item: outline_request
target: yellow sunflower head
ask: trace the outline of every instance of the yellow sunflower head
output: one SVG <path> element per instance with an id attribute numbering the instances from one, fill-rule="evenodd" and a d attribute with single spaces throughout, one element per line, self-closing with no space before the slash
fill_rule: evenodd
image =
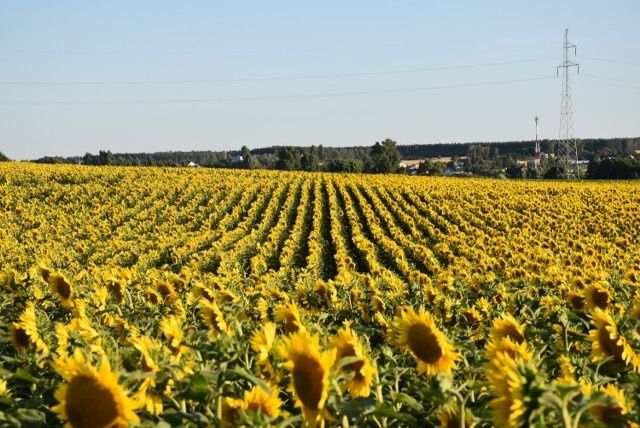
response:
<path id="1" fill-rule="evenodd" d="M 598 308 L 605 310 L 610 306 L 612 299 L 611 293 L 609 290 L 606 282 L 597 282 L 591 286 L 586 289 L 585 295 L 586 301 L 588 308 L 592 310 Z"/>
<path id="2" fill-rule="evenodd" d="M 152 339 L 146 336 L 133 335 L 128 339 L 135 349 L 141 354 L 140 365 L 141 370 L 145 372 L 157 372 L 161 369 L 156 363 L 151 354 L 159 348 L 159 344 L 155 343 Z"/>
<path id="3" fill-rule="evenodd" d="M 42 339 L 38 329 L 37 324 L 35 305 L 33 302 L 29 302 L 20 316 L 18 323 L 12 323 L 10 327 L 10 338 L 16 350 L 24 350 L 33 346 L 38 353 L 42 354 L 47 353 L 49 349 L 46 343 Z"/>
<path id="4" fill-rule="evenodd" d="M 65 307 L 72 307 L 73 288 L 69 281 L 61 274 L 57 273 L 52 273 L 48 275 L 47 282 L 56 296 L 61 302 Z"/>
<path id="5" fill-rule="evenodd" d="M 505 314 L 494 320 L 492 325 L 492 329 L 490 337 L 492 341 L 498 341 L 507 336 L 515 342 L 519 343 L 524 341 L 524 326 L 517 321 L 514 317 L 509 314 Z"/>
<path id="6" fill-rule="evenodd" d="M 295 303 L 291 303 L 287 304 L 280 304 L 275 307 L 275 319 L 278 324 L 286 334 L 294 333 L 300 330 L 304 330 L 304 326 L 302 324 L 301 316 L 298 308 Z"/>
<path id="7" fill-rule="evenodd" d="M 242 402 L 242 407 L 247 411 L 258 413 L 258 412 L 266 415 L 270 418 L 275 418 L 279 416 L 282 403 L 278 396 L 279 392 L 277 388 L 271 388 L 270 392 L 265 391 L 264 389 L 258 386 L 254 386 L 250 391 L 245 391 Z"/>
<path id="8" fill-rule="evenodd" d="M 31 340 L 26 331 L 21 325 L 20 323 L 11 323 L 9 330 L 11 341 L 15 349 L 19 351 L 29 349 L 32 344 Z"/>
<path id="9" fill-rule="evenodd" d="M 528 413 L 537 406 L 535 402 L 542 391 L 536 391 L 535 379 L 537 371 L 530 363 L 526 363 L 519 358 L 513 358 L 506 353 L 498 353 L 487 369 L 487 376 L 495 398 L 490 401 L 495 426 L 511 428 L 517 428 L 526 423 Z"/>
<path id="10" fill-rule="evenodd" d="M 330 369 L 334 364 L 336 353 L 335 349 L 323 352 L 320 348 L 318 335 L 313 336 L 305 330 L 300 330 L 284 339 L 280 347 L 280 355 L 287 360 L 284 366 L 292 374 L 292 381 L 290 389 L 295 395 L 297 406 L 301 407 L 306 421 L 312 425 L 321 421 L 324 416 L 324 406 L 328 397 Z"/>
<path id="11" fill-rule="evenodd" d="M 176 316 L 170 316 L 162 319 L 160 323 L 160 328 L 167 342 L 167 346 L 171 351 L 176 359 L 179 359 L 182 354 L 187 350 L 183 343 L 184 334 L 180 319 Z"/>
<path id="12" fill-rule="evenodd" d="M 220 334 L 226 335 L 230 333 L 230 331 L 223 314 L 215 302 L 210 302 L 205 299 L 201 299 L 200 303 L 201 313 L 203 319 L 205 323 L 209 328 L 209 334 L 212 338 Z"/>
<path id="13" fill-rule="evenodd" d="M 609 384 L 605 386 L 598 388 L 598 391 L 604 393 L 610 404 L 601 404 L 594 406 L 589 409 L 592 416 L 595 420 L 607 426 L 636 426 L 629 423 L 629 422 L 624 415 L 629 414 L 629 409 L 627 405 L 627 401 L 623 391 L 612 384 Z"/>
<path id="14" fill-rule="evenodd" d="M 393 339 L 398 346 L 411 352 L 417 362 L 417 372 L 432 375 L 439 373 L 450 374 L 455 365 L 458 356 L 453 345 L 448 342 L 443 333 L 439 330 L 433 317 L 422 308 L 417 314 L 412 307 L 403 307 L 393 322 Z"/>
<path id="15" fill-rule="evenodd" d="M 470 408 L 465 408 L 464 421 L 460 421 L 460 409 L 457 401 L 446 406 L 438 412 L 438 417 L 440 421 L 440 428 L 457 428 L 461 426 L 469 427 L 474 425 L 474 416 Z"/>
<path id="16" fill-rule="evenodd" d="M 574 368 L 570 358 L 566 355 L 561 355 L 558 359 L 559 368 L 560 374 L 557 380 L 560 384 L 568 385 L 572 385 L 576 384 L 576 380 L 574 374 L 576 369 Z"/>
<path id="17" fill-rule="evenodd" d="M 526 341 L 518 342 L 514 341 L 511 337 L 507 336 L 497 340 L 492 340 L 487 343 L 485 353 L 489 361 L 492 361 L 498 353 L 505 353 L 512 358 L 519 358 L 527 363 L 533 359 L 533 354 L 529 346 Z"/>
<path id="18" fill-rule="evenodd" d="M 135 413 L 136 403 L 128 397 L 125 391 L 119 383 L 117 374 L 112 371 L 107 359 L 103 358 L 99 368 L 97 369 L 87 362 L 80 352 L 76 352 L 74 356 L 61 360 L 56 360 L 53 365 L 55 371 L 66 381 L 59 386 L 55 393 L 55 398 L 60 403 L 52 408 L 61 420 L 66 422 L 66 427 L 127 427 L 131 423 L 140 421 Z"/>
<path id="19" fill-rule="evenodd" d="M 370 395 L 371 384 L 376 371 L 363 349 L 361 342 L 353 330 L 347 325 L 338 331 L 337 334 L 329 339 L 329 345 L 336 350 L 336 364 L 343 358 L 356 358 L 358 359 L 341 367 L 342 371 L 353 374 L 352 378 L 347 381 L 347 388 L 350 394 L 354 397 L 366 397 Z"/>
<path id="20" fill-rule="evenodd" d="M 264 324 L 262 328 L 255 331 L 250 339 L 250 343 L 253 350 L 257 355 L 257 360 L 260 365 L 268 360 L 276 335 L 276 324 L 269 322 Z"/>
<path id="21" fill-rule="evenodd" d="M 589 333 L 589 338 L 592 344 L 591 360 L 595 362 L 611 359 L 612 363 L 624 363 L 632 367 L 635 371 L 640 372 L 640 359 L 624 337 L 619 332 L 615 321 L 609 312 L 596 308 L 592 315 L 592 324 L 594 327 Z"/>
<path id="22" fill-rule="evenodd" d="M 156 285 L 156 292 L 160 295 L 162 300 L 166 303 L 173 302 L 177 297 L 174 285 L 171 282 L 165 281 Z"/>

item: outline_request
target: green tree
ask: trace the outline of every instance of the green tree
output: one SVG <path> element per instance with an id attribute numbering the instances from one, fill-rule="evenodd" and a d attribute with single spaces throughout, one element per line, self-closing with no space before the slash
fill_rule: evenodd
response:
<path id="1" fill-rule="evenodd" d="M 418 175 L 440 176 L 444 174 L 445 166 L 443 162 L 436 160 L 427 159 L 422 162 L 418 167 L 418 172 L 417 170 Z"/>
<path id="2" fill-rule="evenodd" d="M 328 171 L 333 172 L 361 173 L 363 170 L 363 162 L 358 159 L 334 159 L 328 163 L 327 167 Z"/>
<path id="3" fill-rule="evenodd" d="M 261 167 L 260 161 L 256 158 L 246 146 L 241 147 L 241 155 L 243 159 L 242 162 L 244 168 L 251 169 L 256 169 Z"/>
<path id="4" fill-rule="evenodd" d="M 0 162 L 10 161 L 10 157 L 9 159 L 4 153 L 0 152 Z"/>
<path id="5" fill-rule="evenodd" d="M 371 149 L 367 161 L 367 171 L 375 173 L 394 173 L 398 171 L 398 167 L 400 160 L 400 154 L 397 148 L 397 143 L 390 139 L 385 139 L 382 143 L 376 142 Z"/>
<path id="6" fill-rule="evenodd" d="M 276 164 L 276 168 L 282 170 L 301 170 L 301 154 L 299 150 L 295 148 L 291 147 L 278 147 L 277 151 L 278 159 Z"/>
<path id="7" fill-rule="evenodd" d="M 98 156 L 98 164 L 101 165 L 113 165 L 114 163 L 114 159 L 113 154 L 109 151 L 104 151 L 100 150 Z"/>
<path id="8" fill-rule="evenodd" d="M 524 178 L 525 174 L 525 172 L 524 168 L 516 163 L 512 164 L 506 168 L 505 173 L 507 178 Z"/>

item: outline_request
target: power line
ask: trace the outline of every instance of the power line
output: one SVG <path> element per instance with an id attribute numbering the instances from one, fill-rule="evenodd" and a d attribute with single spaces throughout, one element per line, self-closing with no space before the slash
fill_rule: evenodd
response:
<path id="1" fill-rule="evenodd" d="M 639 66 L 640 68 L 640 63 L 635 63 L 624 61 L 608 59 L 599 58 L 587 56 L 580 55 L 580 58 L 582 58 L 600 62 L 619 64 L 634 66 Z"/>
<path id="2" fill-rule="evenodd" d="M 592 78 L 585 76 L 590 81 L 597 84 L 607 86 L 622 88 L 627 88 L 631 89 L 640 90 L 640 86 L 634 86 L 616 83 L 605 82 Z"/>
<path id="3" fill-rule="evenodd" d="M 555 75 L 539 77 L 494 81 L 477 82 L 464 84 L 446 85 L 422 87 L 402 88 L 379 90 L 322 93 L 276 96 L 227 97 L 209 98 L 175 99 L 137 100 L 122 101 L 114 100 L 86 100 L 36 101 L 32 102 L 26 101 L 1 101 L 0 106 L 24 106 L 59 105 L 111 105 L 134 104 L 177 104 L 231 102 L 305 99 L 369 95 L 399 93 L 406 93 L 435 90 L 488 86 L 540 80 L 555 79 Z"/>
<path id="4" fill-rule="evenodd" d="M 357 77 L 402 74 L 418 73 L 430 71 L 437 71 L 487 67 L 512 64 L 537 62 L 553 60 L 556 58 L 549 57 L 543 58 L 515 60 L 450 66 L 426 67 L 380 71 L 306 75 L 294 76 L 271 76 L 263 77 L 231 78 L 196 80 L 169 80 L 141 81 L 137 80 L 127 81 L 86 81 L 66 82 L 44 81 L 0 81 L 0 85 L 32 86 L 72 86 L 95 85 L 145 85 L 168 84 L 193 84 L 216 83 L 248 82 L 259 81 L 302 80 Z"/>
<path id="5" fill-rule="evenodd" d="M 586 74 L 582 74 L 582 76 L 600 79 L 608 80 L 618 82 L 636 84 L 640 83 L 640 81 L 629 80 L 625 79 L 616 78 L 603 76 L 594 75 Z"/>

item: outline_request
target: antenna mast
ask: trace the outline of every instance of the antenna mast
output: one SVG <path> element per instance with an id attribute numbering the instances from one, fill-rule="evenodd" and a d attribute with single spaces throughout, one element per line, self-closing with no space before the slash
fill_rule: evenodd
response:
<path id="1" fill-rule="evenodd" d="M 539 118 L 537 115 L 534 120 L 535 120 L 535 150 L 534 163 L 536 167 L 538 166 L 541 160 L 541 156 L 540 143 L 538 138 L 538 134 Z"/>
<path id="2" fill-rule="evenodd" d="M 564 32 L 563 55 L 563 63 L 557 67 L 557 75 L 562 68 L 561 112 L 560 117 L 559 145 L 558 149 L 559 171 L 560 175 L 568 179 L 579 179 L 577 144 L 573 134 L 574 132 L 572 101 L 570 85 L 570 79 L 569 68 L 576 67 L 579 74 L 579 65 L 569 59 L 571 49 L 576 56 L 576 46 L 568 41 L 568 28 Z"/>

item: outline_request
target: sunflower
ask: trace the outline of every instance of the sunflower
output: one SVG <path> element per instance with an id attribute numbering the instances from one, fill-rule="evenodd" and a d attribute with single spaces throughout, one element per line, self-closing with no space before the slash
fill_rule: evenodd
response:
<path id="1" fill-rule="evenodd" d="M 570 358 L 566 355 L 562 355 L 558 358 L 558 362 L 560 371 L 560 375 L 557 380 L 558 383 L 566 385 L 572 385 L 576 384 L 575 374 L 575 368 L 574 368 Z"/>
<path id="2" fill-rule="evenodd" d="M 350 394 L 354 397 L 365 397 L 369 396 L 373 377 L 377 370 L 372 366 L 368 358 L 363 351 L 361 342 L 348 324 L 338 331 L 337 334 L 329 339 L 329 345 L 336 350 L 336 364 L 343 358 L 352 357 L 357 357 L 356 361 L 347 364 L 342 367 L 342 371 L 353 374 L 353 376 L 347 383 L 347 388 Z"/>
<path id="3" fill-rule="evenodd" d="M 297 406 L 301 407 L 306 421 L 313 426 L 317 424 L 323 425 L 325 412 L 324 406 L 328 397 L 329 383 L 329 371 L 335 361 L 336 353 L 335 349 L 323 352 L 320 348 L 318 335 L 313 336 L 305 330 L 301 330 L 284 339 L 280 349 L 281 356 L 286 359 L 285 368 L 292 373 L 292 381 L 290 389 L 295 395 Z"/>
<path id="4" fill-rule="evenodd" d="M 154 288 L 148 287 L 146 290 L 146 301 L 153 306 L 158 305 L 162 300 L 162 298 Z"/>
<path id="5" fill-rule="evenodd" d="M 181 323 L 179 318 L 175 316 L 170 316 L 162 319 L 160 323 L 160 329 L 168 343 L 166 344 L 173 354 L 174 361 L 178 361 L 184 352 L 186 352 L 187 348 L 183 343 L 184 334 L 182 328 Z"/>
<path id="6" fill-rule="evenodd" d="M 608 288 L 606 282 L 598 282 L 586 289 L 585 295 L 587 306 L 592 310 L 598 308 L 605 310 L 610 306 L 612 299 L 611 293 Z"/>
<path id="7" fill-rule="evenodd" d="M 57 344 L 55 352 L 59 358 L 68 356 L 69 336 L 69 332 L 68 328 L 65 324 L 61 323 L 56 323 L 54 328 L 55 332 L 55 336 L 57 341 Z"/>
<path id="8" fill-rule="evenodd" d="M 174 301 L 177 297 L 174 285 L 170 282 L 160 282 L 156 287 L 157 292 L 165 303 L 169 303 Z"/>
<path id="9" fill-rule="evenodd" d="M 18 323 L 12 323 L 9 329 L 10 338 L 13 345 L 16 350 L 24 350 L 28 349 L 31 345 L 31 341 L 24 328 Z"/>
<path id="10" fill-rule="evenodd" d="M 52 289 L 54 293 L 64 306 L 68 308 L 72 306 L 73 290 L 72 286 L 69 282 L 62 274 L 56 273 L 52 273 L 47 276 L 47 282 Z"/>
<path id="11" fill-rule="evenodd" d="M 250 342 L 252 348 L 257 355 L 257 362 L 260 364 L 267 362 L 276 336 L 276 325 L 270 322 L 266 322 L 261 329 L 256 330 L 251 337 Z"/>
<path id="12" fill-rule="evenodd" d="M 137 351 L 141 353 L 140 364 L 141 370 L 145 372 L 158 372 L 160 368 L 156 363 L 151 354 L 153 351 L 157 350 L 158 346 L 152 339 L 146 336 L 136 336 L 129 337 L 129 341 Z"/>
<path id="13" fill-rule="evenodd" d="M 259 412 L 264 414 L 271 418 L 277 418 L 280 414 L 280 408 L 283 402 L 278 398 L 279 392 L 277 388 L 272 388 L 270 393 L 266 392 L 263 388 L 254 385 L 253 389 L 244 393 L 243 402 L 243 407 L 248 411 L 255 412 Z"/>
<path id="14" fill-rule="evenodd" d="M 210 302 L 204 298 L 200 300 L 201 316 L 209 328 L 209 336 L 214 337 L 220 334 L 229 334 L 230 331 L 224 319 L 224 315 L 223 314 L 215 302 Z"/>
<path id="15" fill-rule="evenodd" d="M 9 391 L 8 389 L 6 380 L 0 378 L 0 397 L 5 397 L 9 396 Z"/>
<path id="16" fill-rule="evenodd" d="M 10 335 L 12 343 L 17 350 L 24 350 L 33 346 L 39 354 L 46 354 L 49 350 L 47 345 L 40 336 L 36 322 L 36 317 L 35 306 L 33 302 L 29 302 L 20 316 L 20 321 L 17 323 L 12 323 L 10 327 Z"/>
<path id="17" fill-rule="evenodd" d="M 231 426 L 235 425 L 239 410 L 247 412 L 260 413 L 265 415 L 270 418 L 275 418 L 280 415 L 282 402 L 279 398 L 279 390 L 276 388 L 271 388 L 270 392 L 265 391 L 262 387 L 255 386 L 249 391 L 245 391 L 242 399 L 237 399 L 226 397 L 223 403 L 222 422 L 222 426 Z"/>
<path id="18" fill-rule="evenodd" d="M 603 361 L 610 358 L 615 362 L 619 363 L 623 362 L 632 367 L 635 371 L 640 372 L 640 359 L 629 344 L 624 336 L 619 333 L 615 321 L 609 312 L 596 308 L 592 317 L 592 322 L 594 329 L 590 331 L 589 336 L 592 343 L 592 347 L 591 358 L 593 362 Z"/>
<path id="19" fill-rule="evenodd" d="M 280 304 L 275 307 L 275 319 L 285 333 L 294 333 L 300 330 L 304 330 L 304 326 L 302 324 L 300 313 L 296 303 L 290 303 L 288 304 Z"/>
<path id="20" fill-rule="evenodd" d="M 524 326 L 517 321 L 514 317 L 509 314 L 505 314 L 493 321 L 490 339 L 493 341 L 498 341 L 505 337 L 509 337 L 515 342 L 520 343 L 524 341 Z"/>
<path id="21" fill-rule="evenodd" d="M 100 367 L 97 369 L 87 362 L 82 354 L 78 350 L 73 357 L 56 360 L 53 364 L 53 369 L 66 381 L 59 386 L 54 395 L 59 404 L 52 408 L 61 421 L 66 421 L 66 427 L 127 427 L 130 422 L 134 423 L 140 421 L 135 413 L 137 407 L 135 402 L 128 397 L 124 389 L 119 385 L 117 374 L 112 371 L 107 358 L 103 358 Z"/>
<path id="22" fill-rule="evenodd" d="M 419 373 L 425 373 L 430 376 L 439 373 L 450 374 L 455 365 L 458 356 L 453 345 L 448 342 L 444 335 L 437 327 L 434 318 L 422 308 L 416 313 L 412 307 L 404 307 L 393 321 L 393 339 L 398 346 L 411 352 L 417 362 L 417 369 Z"/>
<path id="23" fill-rule="evenodd" d="M 487 368 L 487 377 L 492 388 L 495 398 L 490 401 L 489 405 L 492 409 L 495 426 L 511 428 L 519 427 L 526 423 L 527 415 L 536 405 L 537 397 L 541 392 L 535 388 L 534 382 L 536 374 L 536 368 L 518 358 L 512 358 L 508 353 L 497 353 Z"/>
<path id="24" fill-rule="evenodd" d="M 131 399 L 136 403 L 139 408 L 143 408 L 152 415 L 159 415 L 164 411 L 163 401 L 163 397 L 154 390 L 156 383 L 154 377 L 146 377 L 143 381 L 139 388 L 132 394 Z"/>
<path id="25" fill-rule="evenodd" d="M 492 340 L 487 343 L 485 351 L 487 357 L 491 362 L 498 353 L 505 353 L 512 358 L 519 358 L 527 363 L 533 359 L 533 354 L 527 342 L 523 341 L 519 343 L 514 341 L 508 335 L 498 340 Z"/>
<path id="26" fill-rule="evenodd" d="M 465 427 L 474 425 L 474 416 L 472 412 L 469 408 L 465 408 L 464 421 L 460 421 L 460 410 L 458 402 L 453 402 L 438 412 L 438 419 L 440 420 L 440 424 L 441 428 L 457 428 L 461 426 L 465 426 Z"/>
<path id="27" fill-rule="evenodd" d="M 595 420 L 607 426 L 637 426 L 637 425 L 628 421 L 625 416 L 629 411 L 623 390 L 619 389 L 613 384 L 609 384 L 605 386 L 598 388 L 599 392 L 604 393 L 610 403 L 608 404 L 601 404 L 594 406 L 589 409 L 590 413 Z"/>

